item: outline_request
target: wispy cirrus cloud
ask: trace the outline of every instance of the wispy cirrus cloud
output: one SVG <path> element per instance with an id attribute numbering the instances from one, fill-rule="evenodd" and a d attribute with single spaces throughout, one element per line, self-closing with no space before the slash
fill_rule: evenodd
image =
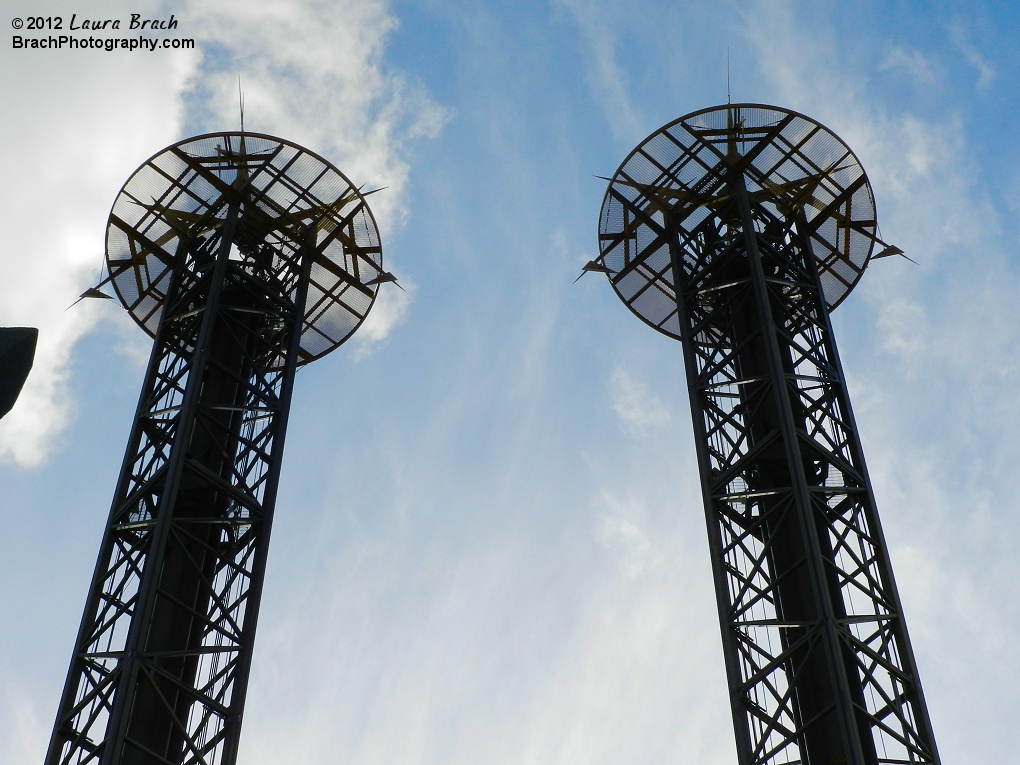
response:
<path id="1" fill-rule="evenodd" d="M 618 41 L 610 20 L 604 16 L 598 5 L 584 3 L 577 0 L 557 0 L 555 5 L 565 10 L 576 25 L 587 49 L 586 54 L 591 62 L 589 80 L 589 85 L 596 98 L 604 104 L 608 124 L 617 136 L 630 140 L 648 131 L 639 117 L 630 93 L 626 67 L 621 65 L 617 52 Z"/>
<path id="2" fill-rule="evenodd" d="M 632 499 L 622 499 L 606 487 L 599 492 L 597 506 L 602 510 L 594 533 L 599 544 L 617 556 L 619 568 L 628 579 L 636 579 L 662 565 L 666 558 L 663 551 L 653 542 L 644 522 L 644 509 Z"/>
<path id="3" fill-rule="evenodd" d="M 614 409 L 628 433 L 635 434 L 669 424 L 672 419 L 671 411 L 658 396 L 645 384 L 635 378 L 632 374 L 621 367 L 616 367 L 611 374 L 610 381 L 611 396 Z"/>
<path id="4" fill-rule="evenodd" d="M 985 91 L 991 88 L 998 76 L 996 68 L 991 62 L 972 41 L 970 34 L 962 23 L 957 22 L 949 25 L 950 38 L 953 45 L 977 74 L 976 87 L 979 91 Z"/>
<path id="5" fill-rule="evenodd" d="M 913 47 L 897 45 L 890 49 L 879 66 L 879 71 L 900 71 L 905 72 L 917 87 L 927 87 L 935 84 L 936 78 L 933 64 L 923 52 Z"/>

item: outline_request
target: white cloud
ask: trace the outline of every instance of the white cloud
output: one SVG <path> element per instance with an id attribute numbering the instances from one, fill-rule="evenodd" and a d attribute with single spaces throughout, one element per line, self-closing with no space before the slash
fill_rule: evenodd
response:
<path id="1" fill-rule="evenodd" d="M 335 164 L 356 186 L 386 187 L 389 192 L 371 198 L 370 203 L 384 235 L 407 218 L 404 195 L 409 177 L 408 141 L 436 135 L 450 114 L 430 99 L 419 83 L 384 67 L 383 52 L 397 21 L 382 0 L 293 0 L 255 5 L 238 0 L 213 3 L 191 1 L 182 13 L 183 23 L 202 31 L 204 48 L 217 54 L 208 57 L 190 85 L 191 118 L 210 131 L 238 125 L 238 77 L 244 92 L 246 130 L 271 133 L 303 145 Z"/>
<path id="2" fill-rule="evenodd" d="M 492 737 L 503 744 L 497 749 L 506 753 L 502 762 L 532 765 L 599 765 L 639 760 L 643 762 L 694 762 L 716 765 L 734 761 L 729 721 L 717 713 L 725 707 L 721 662 L 707 660 L 695 665 L 691 658 L 716 658 L 706 647 L 717 639 L 707 627 L 712 617 L 700 607 L 711 604 L 707 599 L 695 609 L 678 581 L 664 577 L 657 583 L 644 580 L 624 597 L 608 598 L 596 607 L 572 642 L 569 657 L 519 713 L 493 727 L 476 732 L 471 743 L 478 757 L 492 751 Z M 458 762 L 473 761 L 464 756 Z"/>
<path id="3" fill-rule="evenodd" d="M 648 386 L 637 380 L 623 368 L 616 367 L 611 374 L 610 381 L 611 395 L 614 409 L 629 433 L 636 434 L 669 424 L 672 418 L 669 408 L 651 390 Z"/>
<path id="4" fill-rule="evenodd" d="M 643 526 L 643 509 L 636 502 L 619 499 L 610 489 L 604 488 L 598 494 L 597 506 L 602 509 L 595 531 L 596 538 L 601 545 L 617 555 L 619 568 L 626 578 L 635 579 L 662 565 L 664 558 L 663 552 L 651 541 Z M 671 551 L 675 557 L 677 551 Z"/>
<path id="5" fill-rule="evenodd" d="M 923 53 L 915 48 L 900 46 L 894 46 L 887 54 L 879 67 L 879 71 L 894 71 L 899 70 L 907 73 L 916 87 L 929 87 L 935 83 L 936 79 L 933 65 Z"/>
<path id="6" fill-rule="evenodd" d="M 950 37 L 953 44 L 962 55 L 967 63 L 977 72 L 977 79 L 976 86 L 979 91 L 985 91 L 990 88 L 998 76 L 994 65 L 985 58 L 977 47 L 971 42 L 970 37 L 966 30 L 960 23 L 950 25 Z"/>
<path id="7" fill-rule="evenodd" d="M 4 95 L 7 118 L 0 124 L 0 139 L 10 150 L 5 157 L 5 182 L 0 190 L 0 207 L 4 212 L 5 245 L 0 256 L 0 326 L 36 326 L 40 332 L 35 364 L 17 405 L 0 423 L 0 459 L 26 467 L 37 466 L 51 453 L 58 437 L 76 409 L 69 386 L 71 353 L 78 340 L 93 328 L 106 309 L 86 301 L 66 311 L 84 288 L 95 282 L 103 260 L 106 220 L 117 191 L 139 162 L 176 137 L 181 118 L 177 94 L 194 65 L 194 56 L 184 52 L 18 51 L 5 44 L 0 55 L 0 90 Z M 103 9 L 111 18 L 152 9 L 149 3 L 111 3 Z M 71 6 L 54 2 L 45 13 L 70 18 Z"/>
<path id="8" fill-rule="evenodd" d="M 877 320 L 878 340 L 881 350 L 893 357 L 898 369 L 906 376 L 914 378 L 920 373 L 929 341 L 929 326 L 924 307 L 919 303 L 906 299 L 899 299 L 888 303 Z"/>
<path id="9" fill-rule="evenodd" d="M 352 338 L 356 348 L 353 358 L 358 361 L 370 355 L 375 348 L 387 338 L 394 328 L 400 324 L 406 316 L 417 288 L 410 279 L 404 279 L 399 281 L 403 289 L 391 283 L 382 283 L 371 310 Z"/>
<path id="10" fill-rule="evenodd" d="M 606 123 L 616 136 L 629 141 L 647 133 L 630 97 L 625 68 L 618 62 L 616 54 L 616 38 L 612 23 L 607 19 L 599 6 L 575 0 L 556 0 L 555 5 L 564 8 L 577 26 L 586 45 L 593 64 L 590 68 L 589 84 L 594 97 L 604 105 L 607 119 Z"/>
<path id="11" fill-rule="evenodd" d="M 7 723 L 5 727 L 4 746 L 0 752 L 6 752 L 7 756 L 18 758 L 12 762 L 33 762 L 45 746 L 50 735 L 49 720 L 41 720 L 32 702 L 32 696 L 12 684 L 7 684 L 5 690 L 2 706 Z"/>

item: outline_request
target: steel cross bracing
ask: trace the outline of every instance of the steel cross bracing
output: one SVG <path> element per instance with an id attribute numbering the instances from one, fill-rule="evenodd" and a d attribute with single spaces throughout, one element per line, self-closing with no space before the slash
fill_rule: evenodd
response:
<path id="1" fill-rule="evenodd" d="M 210 171 L 210 159 L 177 152 L 193 179 L 188 183 L 171 182 L 160 198 L 137 201 L 152 218 L 144 225 L 120 225 L 116 207 L 110 223 L 128 234 L 131 254 L 123 276 L 129 280 L 145 265 L 151 267 L 149 284 L 140 276 L 133 309 L 148 299 L 142 323 L 155 317 L 155 341 L 46 761 L 48 765 L 231 765 L 235 759 L 295 371 L 300 358 L 324 347 L 310 334 L 332 288 L 315 289 L 314 272 L 343 271 L 348 283 L 336 289 L 375 295 L 323 253 L 351 224 L 360 208 L 346 198 L 326 207 L 295 191 L 288 206 L 277 203 L 256 182 L 270 167 L 266 158 L 219 157 L 219 170 Z M 179 202 L 194 187 L 194 177 L 206 178 L 207 204 Z M 379 274 L 378 260 L 368 259 L 364 279 Z M 330 343 L 353 329 L 333 323 Z M 111 260 L 111 276 L 119 275 L 117 262 Z M 357 250 L 352 236 L 347 249 Z"/>
<path id="2" fill-rule="evenodd" d="M 672 329 L 682 340 L 706 512 L 739 762 L 743 765 L 932 764 L 939 762 L 833 337 L 820 272 L 827 266 L 812 238 L 824 222 L 806 215 L 819 198 L 804 190 L 827 182 L 825 169 L 804 167 L 789 184 L 777 184 L 772 170 L 795 159 L 802 146 L 791 140 L 763 173 L 751 159 L 786 128 L 777 122 L 753 131 L 732 116 L 724 130 L 694 129 L 670 152 L 675 161 L 640 179 L 628 175 L 626 161 L 608 191 L 603 220 L 603 261 L 617 290 L 641 317 Z M 849 223 L 851 193 L 832 189 L 833 210 Z M 657 159 L 645 155 L 640 167 Z"/>
<path id="3" fill-rule="evenodd" d="M 296 264 L 274 289 L 247 264 L 229 262 L 230 237 L 217 232 L 181 262 L 155 343 L 72 666 L 47 763 L 232 763 L 243 697 L 279 468 L 282 435 L 295 364 Z M 203 273 L 196 263 L 201 259 L 215 260 L 215 268 Z M 229 349 L 229 358 L 217 357 L 215 343 Z M 122 741 L 121 751 L 108 751 L 106 741 Z"/>

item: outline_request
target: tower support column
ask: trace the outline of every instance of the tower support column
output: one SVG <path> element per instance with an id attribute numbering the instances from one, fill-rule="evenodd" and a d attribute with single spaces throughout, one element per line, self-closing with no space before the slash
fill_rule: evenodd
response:
<path id="1" fill-rule="evenodd" d="M 667 126 L 642 143 L 622 165 L 606 194 L 600 227 L 601 263 L 622 300 L 647 323 L 682 342 L 739 762 L 743 765 L 936 765 L 939 761 L 828 315 L 859 278 L 874 242 L 874 206 L 867 180 L 849 149 L 816 122 L 772 107 L 743 105 L 696 112 Z"/>
<path id="2" fill-rule="evenodd" d="M 138 168 L 114 203 L 107 234 L 107 264 L 114 289 L 137 322 L 153 336 L 154 343 L 46 759 L 48 765 L 233 765 L 236 758 L 296 368 L 336 348 L 354 332 L 369 310 L 384 272 L 375 224 L 361 194 L 331 165 L 305 149 L 268 136 L 229 133 L 200 136 L 167 148 Z"/>

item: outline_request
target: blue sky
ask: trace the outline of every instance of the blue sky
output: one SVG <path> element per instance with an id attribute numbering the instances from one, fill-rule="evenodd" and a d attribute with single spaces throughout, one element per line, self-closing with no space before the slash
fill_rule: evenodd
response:
<path id="1" fill-rule="evenodd" d="M 1015 126 L 1020 10 L 1006 2 L 521 2 L 184 2 L 109 2 L 101 17 L 177 16 L 178 36 L 198 39 L 195 52 L 16 51 L 0 45 L 0 93 L 4 106 L 0 324 L 41 327 L 39 359 L 19 407 L 0 423 L 0 613 L 0 763 L 40 763 L 59 697 L 141 381 L 149 340 L 116 305 L 91 301 L 63 310 L 99 276 L 109 206 L 134 167 L 166 145 L 194 133 L 237 128 L 236 80 L 244 81 L 247 128 L 297 141 L 333 161 L 354 183 L 388 187 L 371 198 L 383 238 L 385 262 L 408 290 L 387 289 L 355 339 L 298 374 L 240 759 L 247 764 L 576 765 L 735 762 L 680 348 L 633 317 L 597 273 L 570 284 L 597 250 L 596 229 L 604 182 L 637 143 L 675 117 L 725 101 L 727 49 L 734 101 L 776 104 L 820 120 L 855 149 L 874 186 L 882 235 L 915 260 L 878 260 L 834 315 L 834 324 L 943 761 L 969 765 L 1012 761 L 1020 743 L 1014 720 L 1020 685 L 1013 637 L 1020 628 L 1020 540 L 1014 466 L 1019 463 L 1020 304 L 1020 144 Z M 73 2 L 4 0 L 5 17 L 83 13 Z"/>

